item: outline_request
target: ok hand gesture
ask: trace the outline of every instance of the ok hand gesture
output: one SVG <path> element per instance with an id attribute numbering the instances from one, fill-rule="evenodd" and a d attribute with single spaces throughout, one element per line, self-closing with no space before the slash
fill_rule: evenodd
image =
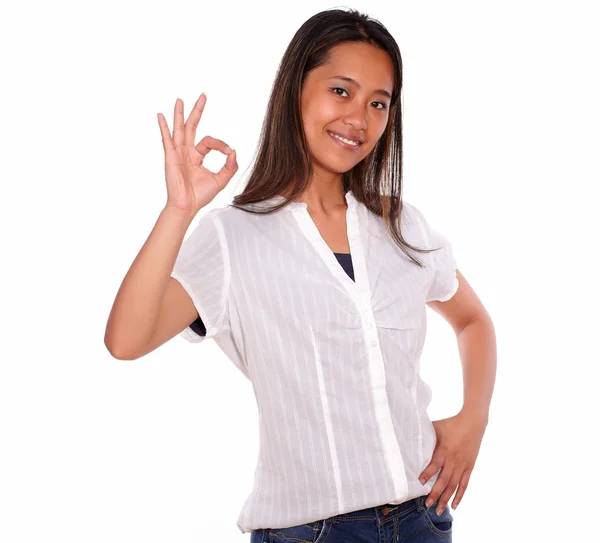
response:
<path id="1" fill-rule="evenodd" d="M 167 189 L 167 207 L 171 207 L 194 216 L 203 207 L 211 201 L 226 186 L 238 169 L 235 152 L 225 142 L 207 135 L 195 146 L 196 129 L 200 121 L 207 98 L 203 92 L 196 102 L 186 122 L 184 124 L 183 100 L 177 99 L 175 104 L 173 136 L 171 136 L 165 117 L 159 112 L 158 117 L 165 154 L 165 169 Z M 204 157 L 212 150 L 217 150 L 228 156 L 224 165 L 216 174 L 203 166 Z"/>

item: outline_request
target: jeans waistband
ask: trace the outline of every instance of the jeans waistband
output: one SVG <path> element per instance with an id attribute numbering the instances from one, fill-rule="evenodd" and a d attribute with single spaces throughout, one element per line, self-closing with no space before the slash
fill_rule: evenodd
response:
<path id="1" fill-rule="evenodd" d="M 425 502 L 427 495 L 423 495 L 399 504 L 383 504 L 375 507 L 367 508 L 337 515 L 334 517 L 336 521 L 353 520 L 378 520 L 383 521 L 402 516 L 416 510 L 426 509 Z"/>

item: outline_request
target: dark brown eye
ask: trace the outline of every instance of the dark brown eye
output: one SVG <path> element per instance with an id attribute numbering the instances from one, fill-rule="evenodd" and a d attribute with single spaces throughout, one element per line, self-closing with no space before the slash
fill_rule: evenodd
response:
<path id="1" fill-rule="evenodd" d="M 345 89 L 341 87 L 333 87 L 332 89 L 335 93 L 335 91 L 340 90 L 347 93 L 348 91 Z M 336 92 L 336 93 L 339 97 L 341 95 Z"/>
<path id="2" fill-rule="evenodd" d="M 385 103 L 381 102 L 372 102 L 376 104 L 380 104 L 383 106 L 380 108 L 375 108 L 378 109 L 382 109 L 382 110 L 387 108 L 389 106 Z"/>
<path id="3" fill-rule="evenodd" d="M 335 87 L 331 88 L 337 96 L 343 96 L 336 91 L 341 91 L 347 93 L 348 95 L 348 91 L 345 88 L 341 87 Z M 381 108 L 377 107 L 374 109 L 377 109 L 382 110 L 387 109 L 388 105 L 387 104 L 383 102 L 378 101 L 372 103 L 377 104 L 381 104 Z"/>

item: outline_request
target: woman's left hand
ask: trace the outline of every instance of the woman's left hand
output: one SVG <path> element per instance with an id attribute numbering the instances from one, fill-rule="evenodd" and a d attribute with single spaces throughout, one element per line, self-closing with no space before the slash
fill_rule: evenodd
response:
<path id="1" fill-rule="evenodd" d="M 437 440 L 435 449 L 430 463 L 422 473 L 419 479 L 423 485 L 441 468 L 443 468 L 426 500 L 426 506 L 429 507 L 442 495 L 435 511 L 440 515 L 458 486 L 458 490 L 451 508 L 456 509 L 465 491 L 478 454 L 487 424 L 487 419 L 477 414 L 461 411 L 458 415 L 437 421 L 432 421 L 436 434 Z"/>

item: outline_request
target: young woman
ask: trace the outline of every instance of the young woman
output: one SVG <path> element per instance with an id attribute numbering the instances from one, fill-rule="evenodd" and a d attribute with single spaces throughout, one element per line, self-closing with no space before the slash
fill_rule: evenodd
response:
<path id="1" fill-rule="evenodd" d="M 236 522 L 242 533 L 251 532 L 251 543 L 294 541 L 319 543 L 451 541 L 453 517 L 447 503 L 458 487 L 454 509 L 465 491 L 486 427 L 494 373 L 494 328 L 486 311 L 456 266 L 449 240 L 429 226 L 420 210 L 401 199 L 402 145 L 402 63 L 398 45 L 382 24 L 354 10 L 329 10 L 309 18 L 296 33 L 284 54 L 272 90 L 255 165 L 244 191 L 229 205 L 205 212 L 187 239 L 183 238 L 193 219 L 229 182 L 238 169 L 235 152 L 222 141 L 207 136 L 195 145 L 195 135 L 207 98 L 201 94 L 185 124 L 182 101 L 176 100 L 172 137 L 163 115 L 158 115 L 165 153 L 167 204 L 121 286 L 108 321 L 105 342 L 113 357 L 138 359 L 180 333 L 188 341 L 201 342 L 211 337 L 252 383 L 259 411 L 260 447 L 253 488 Z M 432 423 L 426 414 L 432 391 L 419 377 L 419 359 L 425 338 L 426 304 L 443 316 L 457 333 L 465 375 L 465 404 L 458 415 Z M 228 155 L 224 167 L 216 174 L 202 167 L 203 158 L 213 149 Z"/>

